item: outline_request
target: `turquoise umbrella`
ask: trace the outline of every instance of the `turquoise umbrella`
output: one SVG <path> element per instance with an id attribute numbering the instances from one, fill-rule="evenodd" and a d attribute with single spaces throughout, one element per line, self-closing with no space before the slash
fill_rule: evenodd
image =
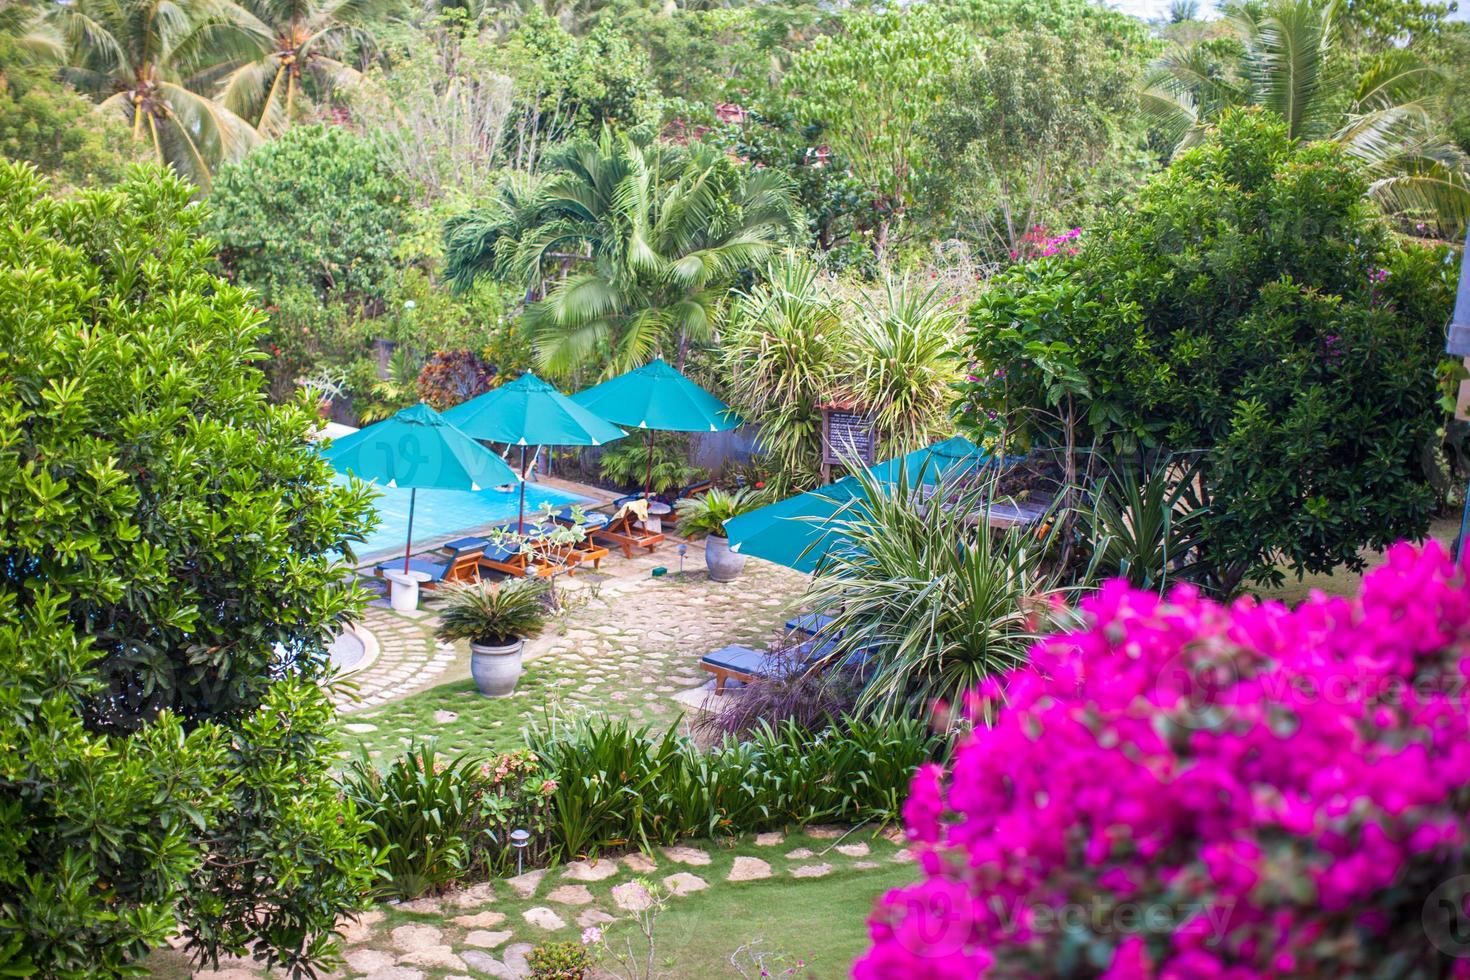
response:
<path id="1" fill-rule="evenodd" d="M 724 403 L 661 359 L 657 360 L 571 396 L 576 403 L 614 424 L 648 431 L 649 452 L 645 496 L 651 495 L 651 484 L 653 431 L 715 432 L 733 429 L 743 424 L 743 420 Z"/>
<path id="2" fill-rule="evenodd" d="M 458 429 L 432 408 L 422 403 L 405 409 L 390 418 L 333 441 L 322 453 L 337 471 L 386 486 L 411 488 L 404 571 L 408 573 L 412 542 L 413 512 L 417 489 L 475 490 L 514 482 L 519 478 L 501 458 Z"/>
<path id="3" fill-rule="evenodd" d="M 521 474 L 519 530 L 524 525 L 526 450 L 529 445 L 598 445 L 624 437 L 624 431 L 580 405 L 534 374 L 527 373 L 514 381 L 494 389 L 446 411 L 443 417 L 465 433 L 477 439 L 519 445 Z"/>
<path id="4" fill-rule="evenodd" d="M 828 522 L 839 513 L 866 499 L 860 481 L 850 475 L 824 487 L 777 502 L 736 517 L 725 523 L 732 551 L 769 560 L 806 573 L 813 572 L 821 559 L 842 537 Z M 901 470 L 909 486 L 945 483 L 984 463 L 989 455 L 982 449 L 959 436 L 873 466 L 873 475 L 887 484 L 896 481 Z"/>

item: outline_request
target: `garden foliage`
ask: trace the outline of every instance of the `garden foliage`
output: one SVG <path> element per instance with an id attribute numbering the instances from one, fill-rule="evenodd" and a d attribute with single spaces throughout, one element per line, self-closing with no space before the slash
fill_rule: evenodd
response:
<path id="1" fill-rule="evenodd" d="M 923 880 L 886 896 L 871 921 L 873 947 L 854 968 L 857 978 L 1040 975 L 1074 977 L 1459 976 L 1448 953 L 1463 955 L 1470 727 L 1465 693 L 1470 651 L 1470 589 L 1441 547 L 1391 547 L 1386 565 L 1368 574 L 1356 599 L 1316 596 L 1295 609 L 1244 600 L 1226 608 L 1181 585 L 1164 599 L 1115 579 L 1081 606 L 1091 626 L 1038 643 L 1028 666 L 976 691 L 971 709 L 997 709 L 997 719 L 961 740 L 948 770 L 926 766 L 915 779 L 904 813 Z"/>
<path id="2" fill-rule="evenodd" d="M 328 666 L 325 641 L 360 601 L 342 581 L 337 555 L 369 526 L 366 493 L 336 485 L 309 439 L 316 419 L 299 405 L 269 406 L 254 362 L 262 317 L 242 291 L 215 277 L 191 188 L 175 178 L 140 169 L 116 189 L 55 198 L 28 167 L 5 162 L 0 173 L 0 465 L 0 789 L 0 972 L 57 976 L 116 976 L 179 929 L 204 958 L 250 950 L 290 968 L 329 957 L 337 913 L 356 908 L 374 871 L 354 809 L 340 800 L 326 770 L 336 750 L 332 709 L 318 683 Z"/>
<path id="3" fill-rule="evenodd" d="M 1444 253 L 1394 239 L 1363 197 L 1364 181 L 1339 148 L 1291 142 L 1282 123 L 1258 111 L 1228 113 L 1203 145 L 1181 156 L 1130 203 L 1076 241 L 1079 251 L 1017 266 L 997 278 L 972 309 L 969 351 L 977 367 L 963 388 L 967 426 L 975 434 L 1020 450 L 1041 442 L 1100 448 L 1111 454 L 1203 451 L 1199 502 L 1207 507 L 1197 546 L 1213 585 L 1230 592 L 1245 578 L 1279 580 L 1278 562 L 1299 573 L 1362 567 L 1358 551 L 1425 532 L 1435 499 L 1422 460 L 1436 438 L 1441 415 L 1433 382 L 1452 285 Z"/>

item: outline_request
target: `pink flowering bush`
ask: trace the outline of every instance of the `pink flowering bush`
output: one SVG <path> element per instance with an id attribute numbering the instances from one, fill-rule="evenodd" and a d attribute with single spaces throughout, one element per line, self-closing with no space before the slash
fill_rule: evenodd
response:
<path id="1" fill-rule="evenodd" d="M 1114 581 L 1081 605 L 1090 627 L 1038 643 L 1029 666 L 971 697 L 970 713 L 988 719 L 958 746 L 949 771 L 927 766 L 916 775 L 904 814 L 923 880 L 885 895 L 870 922 L 872 948 L 854 967 L 856 978 L 965 978 L 985 975 L 1191 978 L 1279 976 L 1470 976 L 1470 920 L 1464 915 L 1470 742 L 1465 683 L 1470 667 L 1470 590 L 1443 548 L 1394 545 L 1385 566 L 1368 574 L 1357 599 L 1315 597 L 1295 609 L 1245 599 L 1225 607 L 1181 586 L 1164 599 Z"/>

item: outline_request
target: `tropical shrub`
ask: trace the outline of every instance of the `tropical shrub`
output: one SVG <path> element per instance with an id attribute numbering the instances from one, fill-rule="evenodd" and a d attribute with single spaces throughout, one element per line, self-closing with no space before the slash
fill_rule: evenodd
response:
<path id="1" fill-rule="evenodd" d="M 601 476 L 617 487 L 642 490 L 650 479 L 652 493 L 665 493 L 689 485 L 702 476 L 704 471 L 689 462 L 689 438 L 682 433 L 656 433 L 651 441 L 642 433 L 634 433 L 628 437 L 608 446 L 601 452 L 598 463 Z"/>
<path id="2" fill-rule="evenodd" d="M 996 278 L 972 310 L 968 349 L 976 365 L 962 386 L 966 429 L 974 437 L 1015 452 L 1039 444 L 1122 453 L 1201 451 L 1200 500 L 1210 508 L 1201 525 L 1198 550 L 1208 582 L 1228 594 L 1245 579 L 1280 581 L 1279 563 L 1300 574 L 1361 566 L 1360 550 L 1423 535 L 1435 501 L 1422 461 L 1442 418 L 1434 382 L 1452 288 L 1443 252 L 1395 241 L 1362 197 L 1363 178 L 1335 146 L 1292 142 L 1282 123 L 1259 111 L 1228 113 L 1202 146 L 1183 154 L 1124 207 L 1078 239 L 1079 252 L 1026 263 Z"/>
<path id="3" fill-rule="evenodd" d="M 1345 975 L 1446 976 L 1462 972 L 1467 871 L 1466 787 L 1470 785 L 1470 716 L 1464 696 L 1470 646 L 1470 588 L 1442 548 L 1433 541 L 1421 550 L 1405 543 L 1391 547 L 1385 566 L 1366 574 L 1358 598 L 1313 597 L 1294 610 L 1275 603 L 1219 605 L 1180 585 L 1166 599 L 1115 580 L 1081 604 L 1090 625 L 1037 644 L 1029 666 L 975 692 L 975 708 L 995 707 L 996 719 L 961 739 L 949 771 L 927 766 L 916 778 L 904 814 L 924 877 L 886 896 L 871 920 L 872 948 L 854 967 L 857 978 L 1041 974 L 1068 977 Z"/>
<path id="4" fill-rule="evenodd" d="M 440 350 L 429 356 L 424 363 L 416 380 L 416 386 L 419 398 L 437 410 L 444 411 L 484 393 L 493 386 L 496 375 L 495 366 L 486 363 L 475 351 L 461 350 Z"/>
<path id="5" fill-rule="evenodd" d="M 580 941 L 569 941 L 540 944 L 529 952 L 527 960 L 532 980 L 582 980 L 596 967 L 595 959 L 589 948 Z"/>
<path id="6" fill-rule="evenodd" d="M 692 723 L 696 733 L 717 739 L 725 736 L 748 737 L 765 725 L 777 725 L 788 721 L 812 733 L 838 725 L 852 713 L 862 682 L 853 671 L 837 669 L 810 671 L 796 654 L 788 657 L 766 676 L 757 677 L 735 689 L 727 689 L 715 711 L 705 711 Z"/>
<path id="7" fill-rule="evenodd" d="M 1198 569 L 1194 561 L 1196 540 L 1206 513 L 1195 492 L 1198 462 L 1164 458 L 1140 475 L 1133 465 L 1116 464 L 1091 491 L 1091 503 L 1084 511 L 1083 534 L 1089 554 L 1088 577 L 1092 580 L 1123 578 L 1133 587 L 1163 593 L 1173 584 L 1190 581 Z"/>
<path id="8" fill-rule="evenodd" d="M 557 784 L 546 820 L 552 855 L 564 859 L 632 845 L 646 848 L 690 837 L 753 831 L 788 825 L 830 821 L 896 820 L 909 774 L 938 751 L 939 740 L 930 734 L 923 719 L 908 718 L 890 722 L 851 720 L 815 734 L 791 722 L 759 726 L 746 741 L 725 740 L 707 752 L 671 730 L 660 737 L 613 719 L 558 721 L 529 730 L 530 746 Z"/>
<path id="9" fill-rule="evenodd" d="M 545 853 L 542 840 L 546 799 L 556 786 L 546 781 L 535 754 L 523 751 L 484 760 L 469 754 L 449 761 L 440 756 L 432 741 L 413 745 L 382 770 L 366 757 L 354 761 L 342 776 L 342 791 L 370 826 L 366 839 L 385 856 L 381 894 L 404 899 L 440 892 L 453 885 L 490 876 L 516 866 L 508 833 L 518 826 L 532 831 L 532 843 L 526 856 L 534 860 Z"/>
<path id="10" fill-rule="evenodd" d="M 383 285 L 390 280 L 397 237 L 406 227 L 405 187 L 391 174 L 376 147 L 339 126 L 297 126 L 219 171 L 213 186 L 210 232 L 220 246 L 220 260 L 238 283 L 256 288 L 268 303 L 288 287 L 309 287 L 320 299 L 335 294 L 361 302 L 381 298 Z"/>
<path id="11" fill-rule="evenodd" d="M 363 827 L 353 807 L 340 800 L 328 772 L 337 752 L 332 708 L 319 683 L 329 670 L 328 640 L 363 599 L 342 573 L 341 556 L 371 525 L 368 492 L 336 485 L 310 439 L 318 420 L 301 404 L 271 406 L 261 398 L 262 374 L 254 367 L 263 319 L 243 291 L 211 274 L 211 247 L 198 235 L 205 215 L 188 185 L 156 170 L 138 170 L 116 189 L 51 198 L 29 168 L 4 161 L 0 179 L 0 329 L 6 340 L 0 379 L 0 670 L 8 680 L 0 700 L 0 941 L 0 973 L 105 976 L 133 972 L 144 952 L 180 932 L 199 959 L 249 953 L 290 970 L 331 961 L 337 915 L 358 909 L 372 880 L 374 856 L 359 840 Z"/>
<path id="12" fill-rule="evenodd" d="M 725 522 L 760 506 L 764 499 L 764 494 L 753 489 L 745 488 L 729 491 L 713 488 L 695 497 L 676 501 L 675 508 L 679 518 L 681 532 L 686 536 L 705 535 L 727 537 L 724 527 Z"/>
<path id="13" fill-rule="evenodd" d="M 0 155 L 32 163 L 40 172 L 67 188 L 112 184 L 122 178 L 128 164 L 141 157 L 126 128 L 116 117 L 99 116 L 91 103 L 77 93 L 46 78 L 12 73 L 0 87 Z"/>
<path id="14" fill-rule="evenodd" d="M 830 521 L 835 543 L 818 562 L 808 596 L 813 607 L 832 618 L 817 640 L 834 644 L 843 662 L 861 669 L 865 678 L 854 711 L 877 718 L 924 717 L 937 704 L 957 705 L 966 691 L 1023 663 L 1028 649 L 1040 636 L 1059 589 L 1055 575 L 1046 568 L 1047 540 L 1036 528 L 1017 527 L 995 532 L 986 525 L 988 487 L 936 486 L 923 490 L 909 486 L 910 476 L 901 474 L 891 487 L 866 470 L 857 474 L 860 495 Z"/>
<path id="15" fill-rule="evenodd" d="M 537 578 L 518 578 L 498 583 L 484 582 L 447 586 L 440 590 L 441 603 L 436 634 L 440 640 L 449 641 L 464 639 L 474 643 L 498 646 L 537 636 L 545 627 L 549 613 L 545 600 L 548 589 L 547 583 Z"/>

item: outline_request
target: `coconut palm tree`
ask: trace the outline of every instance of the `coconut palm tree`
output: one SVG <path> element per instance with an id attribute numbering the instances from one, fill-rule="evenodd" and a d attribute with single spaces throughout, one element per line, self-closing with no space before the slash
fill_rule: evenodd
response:
<path id="1" fill-rule="evenodd" d="M 383 0 L 246 0 L 247 8 L 270 29 L 271 41 L 259 55 L 237 66 L 226 75 L 221 86 L 221 100 L 228 109 L 249 120 L 262 135 L 277 135 L 294 119 L 298 106 L 307 100 L 306 87 L 318 96 L 335 88 L 351 87 L 361 81 L 361 72 L 341 59 L 353 49 L 370 49 L 373 37 L 364 27 L 382 13 Z"/>
<path id="2" fill-rule="evenodd" d="M 52 8 L 49 18 L 68 46 L 68 64 L 62 75 L 80 89 L 99 98 L 101 108 L 125 116 L 136 139 L 150 143 L 160 160 L 205 188 L 214 164 L 236 158 L 260 140 L 252 125 L 201 92 L 219 66 L 256 55 L 269 38 L 269 29 L 251 13 L 229 0 L 192 0 L 186 7 L 171 0 L 78 0 Z"/>
<path id="3" fill-rule="evenodd" d="M 1231 107 L 1260 106 L 1284 118 L 1293 139 L 1332 141 L 1363 163 L 1373 180 L 1369 193 L 1389 214 L 1435 223 L 1444 235 L 1457 235 L 1470 214 L 1470 168 L 1464 155 L 1436 133 L 1434 123 L 1440 79 L 1438 73 L 1409 50 L 1392 49 L 1379 53 L 1356 68 L 1338 47 L 1337 4 L 1320 0 L 1272 0 L 1268 3 L 1233 3 L 1224 12 L 1237 44 L 1222 58 L 1218 42 L 1177 46 L 1156 61 L 1145 83 L 1143 106 L 1157 124 L 1177 140 L 1176 153 L 1194 146 L 1221 112 Z"/>
<path id="4" fill-rule="evenodd" d="M 728 288 L 738 274 L 756 266 L 799 234 L 801 223 L 789 181 L 773 171 L 747 169 L 716 149 L 700 145 L 684 148 L 604 132 L 598 140 L 576 141 L 553 157 L 553 172 L 530 197 L 497 207 L 450 224 L 447 269 L 461 288 L 482 271 L 526 282 L 528 295 L 544 297 L 528 305 L 523 321 L 543 370 L 564 375 L 593 362 L 609 375 L 634 367 L 656 354 L 668 354 L 681 365 L 689 344 L 711 338 L 720 318 Z"/>

